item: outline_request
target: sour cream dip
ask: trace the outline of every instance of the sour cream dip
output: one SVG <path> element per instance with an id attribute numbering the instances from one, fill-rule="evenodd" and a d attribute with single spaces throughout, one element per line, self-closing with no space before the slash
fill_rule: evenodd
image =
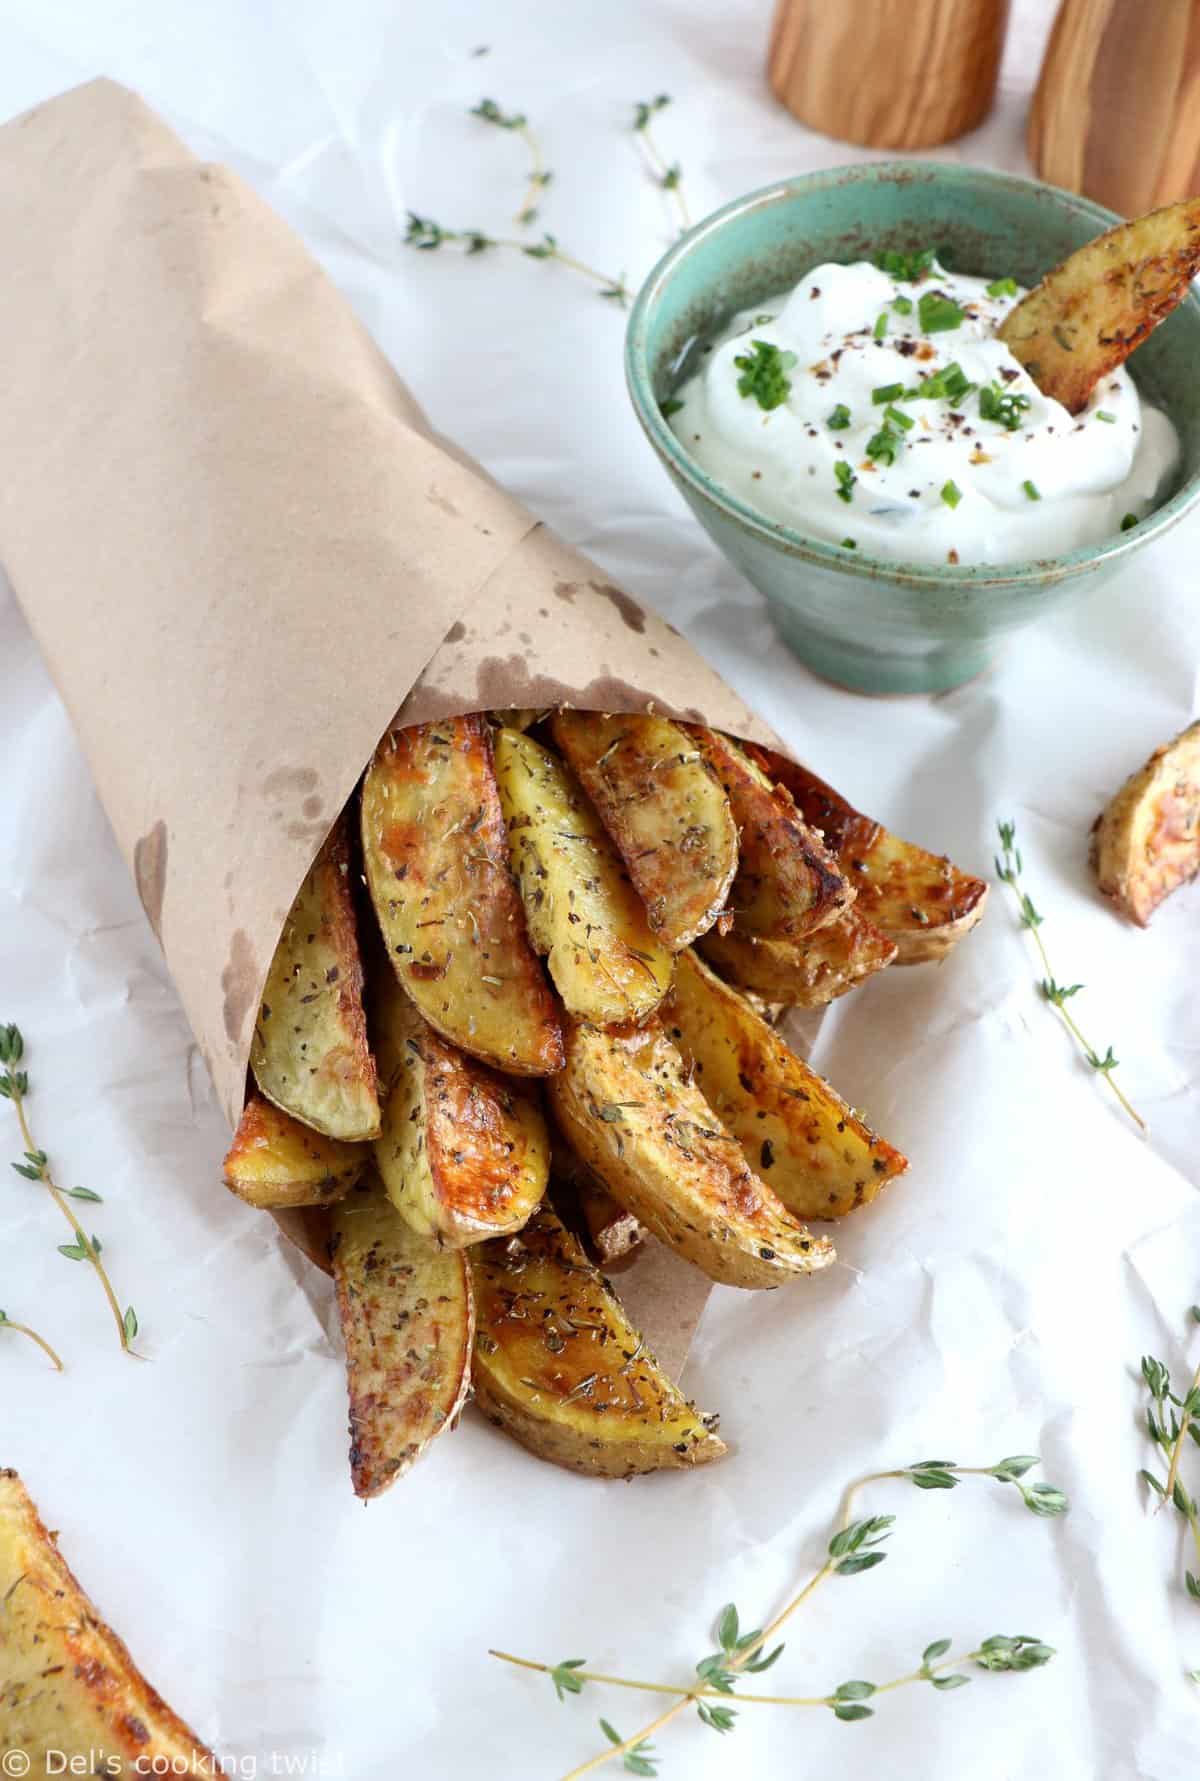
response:
<path id="1" fill-rule="evenodd" d="M 888 270 L 868 262 L 819 265 L 795 289 L 743 312 L 704 350 L 702 363 L 664 406 L 681 445 L 712 479 L 771 521 L 865 554 L 919 564 L 1013 563 L 1061 553 L 1111 537 L 1154 508 L 1179 461 L 1179 438 L 1165 413 L 1145 402 L 1124 367 L 1102 378 L 1084 411 L 1075 417 L 1041 392 L 995 332 L 1023 292 L 1011 279 L 988 281 L 947 271 L 928 256 L 887 256 Z"/>

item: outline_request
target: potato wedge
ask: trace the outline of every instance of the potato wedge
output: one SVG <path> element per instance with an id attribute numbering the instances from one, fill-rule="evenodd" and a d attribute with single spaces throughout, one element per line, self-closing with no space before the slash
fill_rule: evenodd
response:
<path id="1" fill-rule="evenodd" d="M 562 1028 L 551 991 L 527 937 L 520 899 L 510 871 L 508 846 L 493 763 L 490 731 L 481 716 L 470 716 L 393 731 L 381 742 L 365 778 L 362 796 L 363 855 L 368 885 L 390 959 L 400 981 L 430 1025 L 463 1049 L 512 1073 L 543 1075 L 562 1067 Z"/>
<path id="2" fill-rule="evenodd" d="M 374 1172 L 331 1209 L 330 1256 L 345 1347 L 350 1411 L 350 1464 L 355 1493 L 364 1500 L 381 1494 L 420 1457 L 432 1440 L 457 1419 L 469 1387 L 474 1314 L 470 1275 L 462 1252 L 440 1248 L 417 1236 L 401 1218 Z"/>
<path id="3" fill-rule="evenodd" d="M 578 1242 L 545 1205 L 518 1236 L 490 1242 L 470 1252 L 478 1316 L 472 1372 L 476 1402 L 487 1417 L 539 1457 L 587 1475 L 624 1478 L 657 1470 L 686 1468 L 722 1457 L 727 1449 L 714 1432 L 715 1418 L 702 1416 L 660 1370 Z"/>
<path id="4" fill-rule="evenodd" d="M 652 934 L 645 909 L 597 815 L 559 759 L 527 734 L 503 728 L 495 735 L 495 761 L 513 868 L 520 884 L 530 940 L 535 950 L 546 957 L 550 975 L 569 1013 L 605 1026 L 643 1018 L 658 1006 L 671 983 L 672 955 Z"/>
<path id="5" fill-rule="evenodd" d="M 738 932 L 774 939 L 799 939 L 838 919 L 854 903 L 855 891 L 822 841 L 804 822 L 786 790 L 774 783 L 744 748 L 721 733 L 691 725 L 688 730 L 726 790 L 740 834 L 739 868 L 728 900 Z"/>
<path id="6" fill-rule="evenodd" d="M 250 1062 L 259 1090 L 268 1100 L 327 1137 L 349 1141 L 370 1139 L 379 1131 L 379 1111 L 374 1063 L 369 1050 L 362 999 L 362 974 L 349 876 L 349 853 L 344 818 L 339 818 L 300 889 L 286 922 L 269 971 L 251 1046 Z"/>
<path id="7" fill-rule="evenodd" d="M 895 964 L 911 964 L 944 958 L 981 919 L 989 892 L 986 882 L 962 872 L 949 861 L 904 840 L 853 808 L 841 795 L 811 772 L 775 752 L 751 746 L 747 751 L 790 793 L 806 823 L 821 835 L 857 892 L 855 909 L 897 945 Z"/>
<path id="8" fill-rule="evenodd" d="M 712 925 L 724 906 L 738 865 L 738 836 L 729 800 L 712 767 L 680 726 L 663 718 L 641 715 L 609 715 L 561 710 L 550 721 L 554 740 L 589 797 L 622 858 L 656 935 L 673 953 L 689 945 Z"/>
<path id="9" fill-rule="evenodd" d="M 1176 887 L 1200 874 L 1200 725 L 1197 721 L 1160 749 L 1128 780 L 1097 819 L 1093 828 L 1091 857 L 1099 888 L 1133 921 L 1145 927 L 1156 908 Z"/>
<path id="10" fill-rule="evenodd" d="M 550 1083 L 551 1104 L 567 1139 L 610 1189 L 648 1230 L 715 1281 L 748 1288 L 776 1286 L 789 1277 L 821 1268 L 834 1259 L 828 1239 L 814 1237 L 786 1211 L 773 1191 L 748 1168 L 738 1142 L 724 1127 L 690 1078 L 677 1049 L 656 1017 L 642 1028 L 613 1032 L 577 1022 L 568 1030 L 566 1068 Z"/>
<path id="11" fill-rule="evenodd" d="M 647 1235 L 634 1216 L 615 1200 L 601 1180 L 565 1141 L 559 1133 L 553 1145 L 551 1167 L 553 1206 L 570 1228 L 583 1238 L 589 1254 L 603 1266 L 619 1261 L 634 1250 Z"/>
<path id="12" fill-rule="evenodd" d="M 419 1235 L 454 1248 L 514 1231 L 526 1223 L 544 1194 L 549 1172 L 549 1140 L 544 1116 L 528 1085 L 505 1079 L 440 1036 L 427 1024 L 391 972 L 384 971 L 371 986 L 371 1026 L 377 1049 L 382 1101 L 382 1131 L 374 1147 L 377 1167 L 391 1199 L 407 1224 Z"/>
<path id="13" fill-rule="evenodd" d="M 1113 228 L 1071 254 L 1009 312 L 997 333 L 1045 395 L 1058 400 L 1072 415 L 1083 409 L 1099 379 L 1123 363 L 1131 352 L 1186 296 L 1192 278 L 1200 271 L 1200 198 L 1190 198 Z"/>
<path id="14" fill-rule="evenodd" d="M 724 977 L 743 990 L 764 998 L 767 1002 L 819 1008 L 848 992 L 870 975 L 892 963 L 897 953 L 896 944 L 853 908 L 845 917 L 800 941 L 765 939 L 735 931 L 725 935 L 710 932 L 698 945 L 706 960 Z"/>
<path id="15" fill-rule="evenodd" d="M 63 1773 L 216 1776 L 223 1772 L 217 1758 L 159 1696 L 139 1670 L 122 1640 L 106 1625 L 68 1567 L 15 1471 L 0 1469 L 0 1746 L 6 1751 L 4 1773 L 37 1777 Z"/>
<path id="16" fill-rule="evenodd" d="M 748 1162 L 768 1182 L 786 1209 L 799 1219 L 837 1218 L 872 1200 L 884 1184 L 907 1168 L 907 1158 L 874 1134 L 829 1085 L 803 1062 L 735 989 L 724 983 L 690 950 L 678 957 L 674 987 L 662 1014 L 665 1027 L 708 1104 L 738 1140 Z"/>
<path id="17" fill-rule="evenodd" d="M 327 1205 L 344 1195 L 363 1172 L 372 1155 L 367 1144 L 349 1144 L 317 1133 L 257 1094 L 250 1095 L 222 1168 L 225 1184 L 242 1199 L 255 1207 L 276 1209 Z"/>

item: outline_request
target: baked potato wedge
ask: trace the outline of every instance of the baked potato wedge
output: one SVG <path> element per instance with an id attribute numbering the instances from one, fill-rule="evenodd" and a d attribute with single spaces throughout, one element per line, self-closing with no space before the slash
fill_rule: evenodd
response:
<path id="1" fill-rule="evenodd" d="M 383 1129 L 374 1146 L 376 1165 L 394 1206 L 415 1233 L 454 1248 L 517 1230 L 527 1221 L 545 1192 L 549 1171 L 549 1140 L 543 1113 L 528 1084 L 502 1076 L 435 1033 L 386 967 L 372 986 L 370 1013 L 380 1075 Z"/>
<path id="2" fill-rule="evenodd" d="M 819 1008 L 848 992 L 870 975 L 892 963 L 897 953 L 896 943 L 853 908 L 843 918 L 800 941 L 770 939 L 734 931 L 724 936 L 713 931 L 699 942 L 700 951 L 717 972 L 744 991 L 755 994 L 767 1002 Z"/>
<path id="3" fill-rule="evenodd" d="M 988 894 L 987 883 L 960 871 L 948 860 L 900 838 L 877 822 L 854 809 L 839 793 L 805 768 L 772 751 L 749 745 L 748 752 L 790 793 L 802 817 L 822 838 L 857 891 L 855 909 L 896 944 L 895 964 L 911 964 L 944 958 L 982 917 Z"/>
<path id="4" fill-rule="evenodd" d="M 1190 198 L 1114 227 L 1071 254 L 1009 312 L 997 333 L 1046 396 L 1056 399 L 1072 414 L 1082 411 L 1099 379 L 1119 366 L 1187 294 L 1191 280 L 1200 270 L 1200 198 Z"/>
<path id="5" fill-rule="evenodd" d="M 1200 722 L 1196 722 L 1154 752 L 1144 766 L 1131 776 L 1097 819 L 1093 827 L 1091 858 L 1099 887 L 1131 921 L 1145 927 L 1156 908 L 1175 888 L 1200 874 Z"/>
<path id="6" fill-rule="evenodd" d="M 728 899 L 737 932 L 773 939 L 800 939 L 843 916 L 853 903 L 856 893 L 821 839 L 803 820 L 788 792 L 772 780 L 742 746 L 717 731 L 689 725 L 689 733 L 725 788 L 740 835 L 739 867 Z"/>
<path id="7" fill-rule="evenodd" d="M 397 1211 L 374 1171 L 330 1211 L 330 1256 L 345 1347 L 350 1413 L 350 1463 L 354 1491 L 363 1500 L 381 1494 L 420 1457 L 432 1440 L 457 1419 L 469 1387 L 474 1314 L 470 1274 L 462 1251 L 438 1248 L 412 1231 Z"/>
<path id="8" fill-rule="evenodd" d="M 223 1773 L 218 1761 L 148 1683 L 120 1638 L 107 1626 L 58 1551 L 55 1535 L 46 1528 L 15 1470 L 0 1470 L 0 1743 L 6 1751 L 5 1773 L 38 1778 L 63 1773 L 213 1776 Z"/>
<path id="9" fill-rule="evenodd" d="M 788 1213 L 770 1187 L 749 1169 L 738 1141 L 723 1127 L 690 1075 L 657 1016 L 640 1028 L 611 1031 L 576 1022 L 568 1029 L 566 1065 L 548 1086 L 553 1111 L 569 1142 L 620 1202 L 653 1234 L 717 1282 L 750 1288 L 774 1287 L 790 1277 L 819 1269 L 834 1259 L 829 1241 L 812 1235 Z"/>
<path id="10" fill-rule="evenodd" d="M 907 1168 L 907 1158 L 874 1134 L 826 1082 L 808 1067 L 737 991 L 720 980 L 691 950 L 678 956 L 674 986 L 662 1014 L 664 1026 L 708 1104 L 738 1141 L 748 1162 L 767 1181 L 788 1211 L 801 1220 L 838 1218 L 873 1199 L 884 1184 Z"/>
<path id="11" fill-rule="evenodd" d="M 715 1418 L 702 1416 L 661 1371 L 579 1243 L 545 1205 L 518 1236 L 492 1241 L 470 1252 L 478 1319 L 472 1372 L 475 1400 L 485 1415 L 539 1457 L 587 1475 L 624 1478 L 657 1470 L 686 1468 L 722 1457 L 727 1449 L 714 1432 Z"/>
<path id="12" fill-rule="evenodd" d="M 600 714 L 560 709 L 550 721 L 554 741 L 590 799 L 623 860 L 655 934 L 674 953 L 687 946 L 712 925 L 724 907 L 737 868 L 738 835 L 728 797 L 713 768 L 680 725 L 657 716 Z"/>
<path id="13" fill-rule="evenodd" d="M 516 1074 L 547 1075 L 562 1065 L 562 1029 L 553 996 L 527 937 L 521 902 L 510 872 L 508 847 L 492 755 L 491 733 L 483 717 L 469 716 L 389 732 L 378 748 L 364 780 L 361 815 L 365 874 L 387 950 L 399 981 L 432 1027 L 471 1054 Z"/>
<path id="14" fill-rule="evenodd" d="M 258 1094 L 250 1095 L 223 1165 L 224 1182 L 236 1195 L 255 1207 L 273 1209 L 328 1205 L 345 1194 L 361 1174 L 372 1156 L 367 1143 L 351 1144 L 324 1136 L 294 1119 Z"/>
<path id="15" fill-rule="evenodd" d="M 606 1026 L 641 1019 L 658 1007 L 671 982 L 673 956 L 651 931 L 644 906 L 596 813 L 560 759 L 526 733 L 501 728 L 494 740 L 496 768 L 512 863 L 521 890 L 530 942 L 546 958 L 550 975 L 569 1014 Z"/>
<path id="16" fill-rule="evenodd" d="M 251 1045 L 250 1062 L 260 1092 L 275 1105 L 329 1138 L 351 1141 L 370 1139 L 379 1131 L 379 1110 L 374 1063 L 368 1045 L 362 994 L 363 977 L 349 875 L 349 849 L 344 817 L 338 819 L 303 883 L 287 919 L 269 971 Z"/>

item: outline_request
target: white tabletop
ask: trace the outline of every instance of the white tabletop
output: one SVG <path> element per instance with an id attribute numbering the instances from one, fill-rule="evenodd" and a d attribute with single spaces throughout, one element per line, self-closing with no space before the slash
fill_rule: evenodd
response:
<path id="1" fill-rule="evenodd" d="M 761 605 L 695 525 L 640 437 L 622 390 L 622 315 L 558 267 L 514 256 L 417 255 L 401 245 L 405 209 L 499 232 L 518 203 L 523 144 L 466 114 L 484 94 L 530 114 L 554 172 L 543 219 L 567 248 L 636 282 L 668 243 L 674 219 L 626 127 L 633 100 L 670 92 L 658 132 L 697 214 L 780 175 L 862 157 L 800 128 L 765 93 L 766 0 L 390 5 L 383 0 L 175 3 L 0 0 L 0 115 L 101 71 L 139 87 L 202 150 L 232 161 L 297 223 L 444 431 L 625 585 L 665 611 L 815 767 L 890 826 L 989 873 L 997 818 L 1015 818 L 1058 974 L 1088 984 L 1074 1004 L 1151 1125 L 1139 1138 L 1036 997 L 1036 966 L 999 888 L 983 927 L 944 968 L 887 973 L 816 1021 L 813 1061 L 913 1159 L 910 1175 L 836 1233 L 841 1265 L 812 1284 L 776 1294 L 714 1293 L 685 1377 L 703 1407 L 721 1410 L 732 1457 L 706 1472 L 606 1485 L 542 1467 L 472 1415 L 367 1515 L 348 1487 L 343 1372 L 327 1283 L 218 1183 L 226 1130 L 66 718 L 9 592 L 0 588 L 0 1019 L 20 1021 L 30 1047 L 36 1129 L 63 1175 L 105 1195 L 93 1218 L 122 1296 L 138 1307 L 148 1365 L 119 1356 L 94 1281 L 59 1257 L 54 1209 L 15 1175 L 6 1189 L 0 1306 L 40 1326 L 69 1361 L 61 1379 L 14 1336 L 0 1344 L 4 1462 L 20 1468 L 75 1568 L 165 1694 L 241 1772 L 393 1777 L 559 1776 L 600 1748 L 599 1714 L 628 1733 L 656 1710 L 653 1699 L 597 1689 L 559 1706 L 546 1680 L 494 1664 L 488 1646 L 669 1681 L 688 1678 L 725 1600 L 760 1621 L 820 1557 L 841 1486 L 855 1475 L 946 1453 L 967 1465 L 1035 1451 L 1074 1503 L 1065 1521 L 1035 1521 L 1009 1489 L 975 1480 L 950 1495 L 881 1484 L 862 1511 L 897 1514 L 887 1565 L 828 1586 L 796 1620 L 764 1690 L 817 1694 L 846 1678 L 899 1676 L 933 1638 L 1033 1632 L 1059 1649 L 1050 1668 L 942 1696 L 923 1686 L 886 1697 L 872 1721 L 841 1726 L 826 1712 L 747 1706 L 727 1739 L 685 1719 L 657 1740 L 663 1776 L 971 1776 L 973 1781 L 1167 1781 L 1193 1775 L 1200 1610 L 1182 1596 L 1180 1519 L 1145 1511 L 1138 1356 L 1151 1350 L 1183 1372 L 1198 1285 L 1196 892 L 1182 893 L 1139 933 L 1100 904 L 1086 872 L 1087 829 L 1100 804 L 1150 749 L 1196 715 L 1200 635 L 1193 524 L 1181 527 L 1120 582 L 1014 640 L 990 676 L 941 697 L 868 702 L 815 681 L 776 641 Z M 999 106 L 987 125 L 943 155 L 1023 169 L 1022 120 L 1051 8 L 1017 5 Z"/>

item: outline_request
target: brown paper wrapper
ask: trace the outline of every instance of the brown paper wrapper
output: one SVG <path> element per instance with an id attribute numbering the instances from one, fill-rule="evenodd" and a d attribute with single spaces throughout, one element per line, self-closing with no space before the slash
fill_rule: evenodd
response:
<path id="1" fill-rule="evenodd" d="M 229 169 L 200 162 L 134 93 L 103 79 L 75 89 L 0 128 L 0 237 L 9 245 L 0 292 L 0 554 L 78 732 L 106 810 L 231 1125 L 240 1115 L 254 1015 L 280 928 L 306 870 L 388 724 L 496 707 L 563 703 L 612 711 L 655 709 L 769 741 L 770 734 L 682 638 L 549 532 L 431 429 L 407 390 L 296 235 Z M 698 1315 L 693 1271 L 657 1259 L 652 1305 L 627 1272 L 621 1290 L 670 1365 Z"/>

